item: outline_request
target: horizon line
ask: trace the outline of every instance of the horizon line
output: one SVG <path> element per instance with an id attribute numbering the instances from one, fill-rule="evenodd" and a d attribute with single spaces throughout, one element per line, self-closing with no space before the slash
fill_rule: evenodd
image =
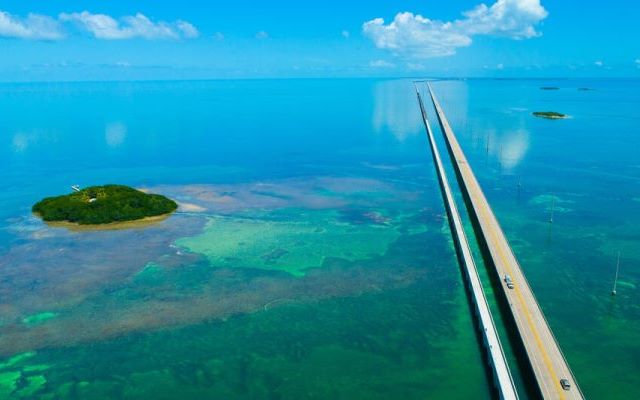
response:
<path id="1" fill-rule="evenodd" d="M 544 77 L 529 76 L 517 77 L 492 77 L 470 76 L 429 76 L 407 75 L 405 76 L 363 76 L 333 77 L 319 77 L 315 76 L 307 77 L 233 77 L 211 78 L 195 78 L 141 79 L 85 79 L 71 80 L 67 79 L 55 80 L 0 80 L 0 85 L 9 84 L 26 84 L 49 83 L 122 83 L 165 82 L 198 82 L 221 81 L 266 81 L 289 80 L 402 80 L 408 79 L 415 80 L 503 80 L 507 81 L 526 80 L 564 80 L 568 81 L 573 80 L 640 80 L 640 76 L 626 76 L 604 77 L 587 76 L 581 77 L 556 76 Z"/>

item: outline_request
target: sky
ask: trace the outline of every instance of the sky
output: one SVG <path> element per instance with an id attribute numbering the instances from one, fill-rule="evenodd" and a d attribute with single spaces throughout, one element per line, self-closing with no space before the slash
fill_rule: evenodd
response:
<path id="1" fill-rule="evenodd" d="M 326 0 L 319 2 L 274 0 L 266 1 L 121 1 L 0 0 L 0 81 L 187 79 L 434 76 L 443 77 L 640 77 L 640 2 L 634 0 L 584 1 L 551 0 L 419 0 L 368 1 Z"/>

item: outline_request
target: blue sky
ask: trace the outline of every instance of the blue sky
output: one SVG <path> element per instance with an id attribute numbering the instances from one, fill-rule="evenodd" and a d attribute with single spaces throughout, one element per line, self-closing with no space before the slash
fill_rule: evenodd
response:
<path id="1" fill-rule="evenodd" d="M 331 0 L 321 2 L 236 0 L 223 2 L 117 1 L 0 1 L 0 81 L 135 79 L 183 79 L 234 78 L 421 76 L 559 77 L 640 76 L 640 3 L 630 0 L 595 1 L 537 0 L 484 0 L 437 1 L 431 0 L 350 2 Z"/>

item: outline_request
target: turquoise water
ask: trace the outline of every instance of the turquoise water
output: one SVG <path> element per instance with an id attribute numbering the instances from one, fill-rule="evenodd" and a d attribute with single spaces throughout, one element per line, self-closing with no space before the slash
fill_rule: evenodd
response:
<path id="1" fill-rule="evenodd" d="M 638 363 L 640 359 L 640 295 L 638 291 L 640 255 L 640 159 L 638 151 L 640 147 L 640 80 L 532 80 L 515 81 L 437 82 L 434 86 L 486 194 L 506 233 L 553 330 L 586 396 L 590 398 L 635 398 L 639 396 Z M 567 120 L 545 120 L 531 116 L 532 111 L 557 111 L 570 115 Z M 618 251 L 622 254 L 617 296 L 611 296 Z M 560 90 L 540 90 L 539 86 L 557 86 Z M 553 224 L 549 222 L 553 207 Z"/>
<path id="2" fill-rule="evenodd" d="M 249 81 L 0 84 L 0 374 L 0 398 L 490 398 L 492 394 L 451 241 L 411 82 L 407 80 L 259 80 Z M 640 396 L 638 375 L 639 345 L 640 184 L 638 81 L 469 81 L 435 82 L 441 102 L 503 226 L 585 394 L 591 398 L 631 398 Z M 181 204 L 179 212 L 158 224 L 129 230 L 78 231 L 49 227 L 30 214 L 30 206 L 41 197 L 68 192 L 71 184 L 87 185 L 119 182 L 171 196 Z M 571 119 L 551 121 L 532 118 L 531 111 L 567 112 Z M 622 251 L 618 297 L 610 296 L 617 251 Z M 559 91 L 541 91 L 539 86 L 559 86 Z M 548 224 L 551 202 L 554 206 L 554 224 Z"/>

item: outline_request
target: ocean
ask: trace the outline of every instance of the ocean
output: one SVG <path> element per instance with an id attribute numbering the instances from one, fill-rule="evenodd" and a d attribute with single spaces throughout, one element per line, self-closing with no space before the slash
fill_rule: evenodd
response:
<path id="1" fill-rule="evenodd" d="M 288 399 L 491 398 L 494 394 L 455 253 L 411 79 L 318 79 L 310 80 L 30 83 L 0 83 L 0 398 L 249 398 Z M 432 85 L 585 395 L 589 398 L 640 398 L 640 293 L 640 80 L 468 80 L 437 80 Z M 69 193 L 72 185 L 89 186 L 109 183 L 124 184 L 175 198 L 181 208 L 166 220 L 136 229 L 82 230 L 48 226 L 31 213 L 31 206 L 43 197 Z M 522 398 L 530 397 L 500 316 L 496 317 Z M 533 111 L 560 111 L 570 117 L 559 121 L 535 118 Z M 616 296 L 611 295 L 618 252 L 621 262 Z M 484 284 L 496 313 L 488 272 L 481 268 Z"/>

